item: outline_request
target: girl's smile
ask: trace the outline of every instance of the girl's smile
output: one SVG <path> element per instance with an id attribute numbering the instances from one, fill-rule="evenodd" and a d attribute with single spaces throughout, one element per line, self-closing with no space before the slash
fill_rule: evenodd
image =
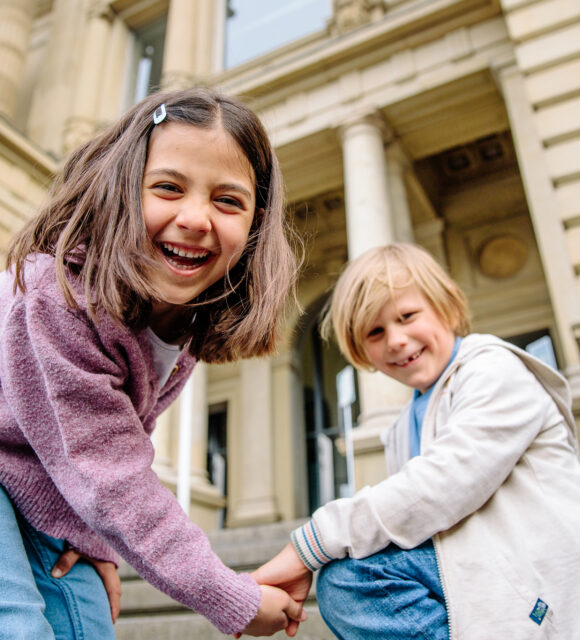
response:
<path id="1" fill-rule="evenodd" d="M 363 341 L 363 345 L 373 366 L 388 376 L 423 392 L 436 382 L 450 360 L 455 340 L 455 333 L 436 312 L 417 287 L 413 284 L 397 291 L 394 301 L 389 298 L 377 315 Z"/>
<path id="2" fill-rule="evenodd" d="M 190 302 L 206 289 L 219 280 L 236 264 L 242 254 L 248 238 L 255 211 L 255 177 L 250 163 L 240 148 L 220 125 L 207 129 L 185 124 L 170 122 L 156 127 L 151 136 L 142 189 L 142 207 L 147 233 L 157 249 L 158 268 L 152 280 L 163 298 L 153 302 L 152 325 L 174 306 Z"/>

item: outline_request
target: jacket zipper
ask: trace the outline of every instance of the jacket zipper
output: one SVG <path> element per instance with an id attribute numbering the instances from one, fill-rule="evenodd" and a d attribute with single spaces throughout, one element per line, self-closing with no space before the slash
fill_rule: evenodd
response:
<path id="1" fill-rule="evenodd" d="M 453 629 L 453 623 L 451 613 L 451 609 L 449 605 L 449 600 L 447 587 L 444 575 L 443 574 L 440 558 L 440 541 L 439 534 L 435 534 L 433 537 L 433 544 L 440 582 L 442 589 L 445 605 L 448 617 L 448 623 L 449 639 L 453 640 L 454 636 Z"/>

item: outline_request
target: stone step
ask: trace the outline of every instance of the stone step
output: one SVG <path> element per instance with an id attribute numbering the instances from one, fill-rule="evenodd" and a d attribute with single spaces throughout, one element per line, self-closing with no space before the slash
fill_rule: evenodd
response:
<path id="1" fill-rule="evenodd" d="M 121 602 L 121 615 L 116 625 L 117 640 L 211 640 L 225 637 L 204 618 L 187 609 L 147 583 L 127 564 L 123 563 L 120 569 L 123 591 Z M 278 553 L 289 540 L 290 532 L 305 521 L 296 521 L 216 531 L 208 533 L 212 547 L 225 564 L 237 571 L 251 571 Z M 298 638 L 305 640 L 330 640 L 334 637 L 324 624 L 317 609 L 314 587 L 305 606 L 309 619 L 301 625 Z M 281 632 L 271 637 L 286 638 L 285 633 Z"/>
<path id="2" fill-rule="evenodd" d="M 204 618 L 191 612 L 168 613 L 151 616 L 131 616 L 121 618 L 115 626 L 117 640 L 223 640 L 224 636 L 210 623 Z M 300 625 L 296 640 L 333 640 L 334 636 L 324 624 L 315 605 L 307 605 L 305 608 L 308 614 L 308 619 Z M 280 640 L 287 637 L 284 632 L 279 632 L 270 637 Z"/>

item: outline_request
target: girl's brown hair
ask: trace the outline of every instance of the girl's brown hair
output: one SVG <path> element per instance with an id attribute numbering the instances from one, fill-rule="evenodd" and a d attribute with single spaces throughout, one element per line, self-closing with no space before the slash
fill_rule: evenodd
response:
<path id="1" fill-rule="evenodd" d="M 141 202 L 142 180 L 147 158 L 149 139 L 154 126 L 153 114 L 162 103 L 167 113 L 164 122 L 177 122 L 205 128 L 221 125 L 239 145 L 254 170 L 256 185 L 256 209 L 246 248 L 237 264 L 219 281 L 206 290 L 184 309 L 183 333 L 191 338 L 190 351 L 205 362 L 227 362 L 238 358 L 265 355 L 273 352 L 277 330 L 277 318 L 290 293 L 294 294 L 297 275 L 296 257 L 289 241 L 292 233 L 285 222 L 283 184 L 278 162 L 263 126 L 257 116 L 239 100 L 204 87 L 186 90 L 160 92 L 149 96 L 129 110 L 118 122 L 72 153 L 54 184 L 49 202 L 12 241 L 7 264 L 15 266 L 15 285 L 24 291 L 24 265 L 32 253 L 45 253 L 55 256 L 57 277 L 68 304 L 75 308 L 75 280 L 82 283 L 91 315 L 100 310 L 138 330 L 147 325 L 152 300 L 162 298 L 151 282 L 150 274 L 153 264 L 153 246 L 145 228 Z"/>
<path id="2" fill-rule="evenodd" d="M 331 297 L 325 309 L 320 332 L 327 339 L 333 331 L 342 354 L 356 367 L 371 370 L 372 364 L 364 347 L 364 339 L 380 310 L 389 299 L 394 299 L 396 290 L 414 284 L 436 312 L 458 336 L 466 336 L 470 331 L 470 316 L 468 304 L 465 296 L 459 287 L 427 251 L 415 245 L 399 243 L 369 249 L 347 266 L 336 283 Z"/>

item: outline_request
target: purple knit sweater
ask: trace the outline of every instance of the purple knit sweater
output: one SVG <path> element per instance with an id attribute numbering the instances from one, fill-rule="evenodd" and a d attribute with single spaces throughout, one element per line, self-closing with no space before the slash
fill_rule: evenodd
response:
<path id="1" fill-rule="evenodd" d="M 188 520 L 172 493 L 164 487 L 151 468 L 154 452 L 150 438 L 157 415 L 175 399 L 193 369 L 194 359 L 184 350 L 178 361 L 178 370 L 160 390 L 146 334 L 123 327 L 104 314 L 96 325 L 89 317 L 82 296 L 78 295 L 80 310 L 69 309 L 56 282 L 53 258 L 42 254 L 26 266 L 27 293 L 13 292 L 13 278 L 9 272 L 0 273 L 0 481 L 22 514 L 36 528 L 49 535 L 67 540 L 72 546 L 92 557 L 117 562 L 119 553 L 151 584 L 186 606 L 206 616 L 223 634 L 241 631 L 257 613 L 261 596 L 259 588 L 250 575 L 234 573 L 215 556 L 203 531 Z"/>

